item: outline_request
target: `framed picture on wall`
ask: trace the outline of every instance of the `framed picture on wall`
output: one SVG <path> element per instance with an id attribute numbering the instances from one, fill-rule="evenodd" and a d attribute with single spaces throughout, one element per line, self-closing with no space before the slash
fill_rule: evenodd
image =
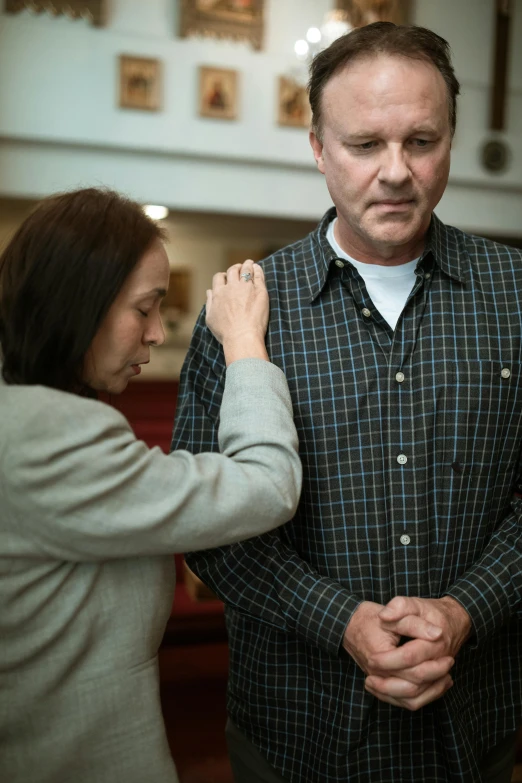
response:
<path id="1" fill-rule="evenodd" d="M 165 331 L 165 347 L 181 347 L 189 345 L 193 324 L 190 315 L 190 303 L 192 280 L 191 270 L 183 267 L 178 267 L 170 269 L 170 280 L 167 294 L 162 301 L 160 310 Z"/>
<path id="2" fill-rule="evenodd" d="M 128 108 L 141 110 L 156 111 L 161 108 L 161 64 L 159 60 L 150 58 L 137 57 L 129 55 L 119 55 L 119 107 Z"/>
<path id="3" fill-rule="evenodd" d="M 311 117 L 311 111 L 306 87 L 293 79 L 285 76 L 280 76 L 278 82 L 278 124 L 282 126 L 309 128 Z"/>
<path id="4" fill-rule="evenodd" d="M 201 66 L 199 70 L 199 116 L 219 119 L 236 120 L 238 115 L 238 71 L 206 66 Z"/>
<path id="5" fill-rule="evenodd" d="M 379 21 L 388 21 L 397 24 L 406 24 L 410 22 L 411 10 L 411 0 L 355 0 L 336 0 L 336 7 L 339 12 L 347 14 L 350 23 L 353 27 L 357 27 Z"/>
<path id="6" fill-rule="evenodd" d="M 263 35 L 263 22 L 264 0 L 181 0 L 180 9 L 180 37 L 199 36 L 234 39 L 246 41 L 252 44 L 253 48 L 260 49 L 262 45 Z"/>

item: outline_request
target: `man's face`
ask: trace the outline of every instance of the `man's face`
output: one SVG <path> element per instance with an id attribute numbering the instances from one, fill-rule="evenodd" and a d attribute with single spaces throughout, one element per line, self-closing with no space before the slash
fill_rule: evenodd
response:
<path id="1" fill-rule="evenodd" d="M 380 55 L 375 57 L 359 59 L 334 75 L 325 86 L 322 98 L 322 142 L 311 132 L 310 139 L 319 170 L 325 175 L 327 186 L 338 213 L 338 238 L 344 250 L 360 260 L 380 260 L 392 262 L 411 252 L 420 253 L 432 212 L 444 192 L 449 174 L 451 139 L 447 89 L 442 76 L 431 63 L 396 56 Z"/>

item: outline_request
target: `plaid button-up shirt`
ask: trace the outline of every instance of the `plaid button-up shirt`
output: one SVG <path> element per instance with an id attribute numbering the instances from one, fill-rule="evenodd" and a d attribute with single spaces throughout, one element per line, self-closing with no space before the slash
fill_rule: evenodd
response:
<path id="1" fill-rule="evenodd" d="M 231 662 L 228 701 L 229 715 L 279 773 L 293 783 L 479 782 L 480 757 L 522 720 L 521 598 L 522 594 L 522 501 L 511 501 L 519 473 L 522 429 L 522 252 L 447 227 L 433 216 L 425 250 L 416 268 L 416 281 L 394 332 L 376 309 L 359 274 L 349 262 L 337 260 L 325 234 L 336 210 L 329 210 L 316 231 L 263 261 L 272 308 L 267 343 L 270 358 L 286 373 L 292 396 L 304 470 L 304 488 L 296 517 L 279 530 L 235 545 L 190 555 L 188 564 L 226 602 Z M 459 653 L 452 673 L 455 685 L 440 699 L 414 713 L 381 702 L 364 690 L 364 674 L 342 649 L 343 634 L 353 612 L 363 599 L 385 604 L 396 595 L 438 597 L 451 594 L 468 610 L 473 622 L 473 635 Z M 225 374 L 223 353 L 199 317 L 182 375 L 173 447 L 198 451 L 217 449 L 216 431 Z"/>

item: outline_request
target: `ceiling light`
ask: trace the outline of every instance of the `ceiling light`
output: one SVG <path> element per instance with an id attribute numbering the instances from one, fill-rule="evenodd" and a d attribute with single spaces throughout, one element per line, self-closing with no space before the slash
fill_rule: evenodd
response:
<path id="1" fill-rule="evenodd" d="M 148 204 L 143 207 L 144 211 L 147 216 L 154 220 L 161 220 L 167 217 L 169 213 L 168 207 L 157 205 Z"/>
<path id="2" fill-rule="evenodd" d="M 300 39 L 295 42 L 294 48 L 295 54 L 299 57 L 306 57 L 309 50 L 309 46 L 306 40 Z"/>
<path id="3" fill-rule="evenodd" d="M 311 43 L 318 43 L 321 39 L 321 31 L 316 27 L 312 27 L 308 29 L 306 35 L 306 39 Z"/>
<path id="4" fill-rule="evenodd" d="M 309 64 L 315 55 L 320 51 L 328 47 L 334 40 L 350 31 L 352 29 L 347 12 L 339 10 L 334 10 L 329 12 L 325 15 L 323 23 L 320 28 L 316 27 L 310 27 L 306 34 L 306 40 L 302 39 L 295 42 L 294 49 L 295 53 L 298 59 Z"/>

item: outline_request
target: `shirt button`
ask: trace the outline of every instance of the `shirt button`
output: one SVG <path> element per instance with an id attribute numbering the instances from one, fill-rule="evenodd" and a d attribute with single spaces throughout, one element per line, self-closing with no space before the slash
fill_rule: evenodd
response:
<path id="1" fill-rule="evenodd" d="M 367 308 L 363 308 L 362 310 L 362 314 L 366 317 L 370 317 L 371 315 L 371 311 Z"/>
<path id="2" fill-rule="evenodd" d="M 400 539 L 400 543 L 406 546 L 406 545 L 410 544 L 411 539 L 410 538 L 407 534 L 403 534 L 405 535 L 401 535 Z"/>
<path id="3" fill-rule="evenodd" d="M 408 460 L 407 456 L 403 454 L 399 454 L 397 458 L 397 462 L 401 465 L 405 465 L 406 464 Z"/>
<path id="4" fill-rule="evenodd" d="M 402 383 L 405 379 L 405 377 L 404 373 L 400 372 L 397 372 L 395 376 L 395 378 L 398 383 Z"/>
<path id="5" fill-rule="evenodd" d="M 335 261 L 335 265 L 339 268 L 344 268 L 344 264 L 345 265 L 343 261 L 339 259 L 336 259 Z"/>
<path id="6" fill-rule="evenodd" d="M 429 280 L 431 278 L 431 274 L 432 273 L 428 272 L 427 273 L 426 272 L 424 276 L 425 278 L 425 279 Z"/>
<path id="7" fill-rule="evenodd" d="M 503 368 L 501 371 L 501 377 L 505 379 L 507 379 L 511 376 L 511 372 L 509 368 Z"/>

